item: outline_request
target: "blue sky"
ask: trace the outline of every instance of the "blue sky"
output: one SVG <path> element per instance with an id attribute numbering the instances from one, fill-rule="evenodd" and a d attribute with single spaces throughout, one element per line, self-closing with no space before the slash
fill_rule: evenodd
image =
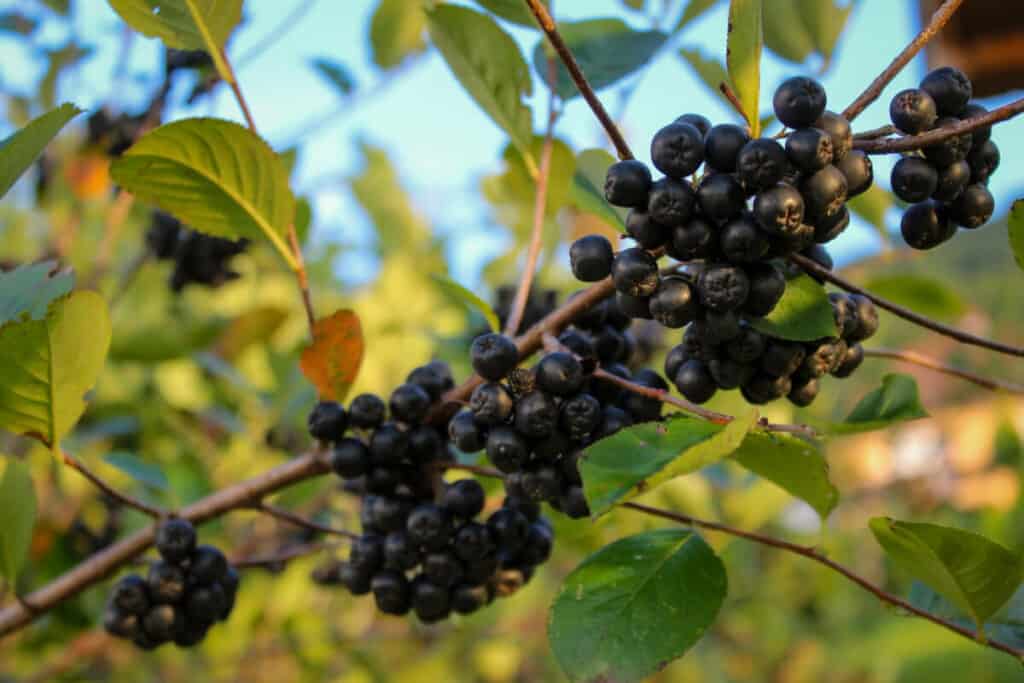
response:
<path id="1" fill-rule="evenodd" d="M 317 238 L 363 243 L 371 238 L 366 221 L 342 184 L 323 181 L 352 173 L 359 164 L 354 140 L 363 138 L 387 148 L 419 205 L 439 230 L 468 237 L 454 253 L 459 278 L 472 280 L 483 259 L 499 246 L 488 226 L 488 211 L 476 192 L 480 177 L 499 168 L 503 136 L 463 92 L 438 54 L 431 54 L 394 79 L 379 93 L 304 139 L 297 181 L 299 191 L 316 186 Z M 374 0 L 250 0 L 246 4 L 249 20 L 237 33 L 229 51 L 239 61 L 239 77 L 262 133 L 278 148 L 294 143 L 296 133 L 307 123 L 339 108 L 339 98 L 308 66 L 311 59 L 323 56 L 346 64 L 362 88 L 374 88 L 382 76 L 372 65 L 366 34 Z M 880 71 L 917 30 L 917 3 L 882 0 L 861 0 L 824 80 L 833 109 L 843 107 Z M 110 97 L 127 106 L 146 97 L 145 82 L 159 63 L 156 41 L 136 39 L 131 52 L 131 73 L 139 79 L 111 85 L 121 35 L 119 22 L 104 0 L 75 0 L 79 8 L 73 31 L 82 42 L 96 46 L 97 52 L 78 73 L 61 82 L 61 96 L 91 109 Z M 735 116 L 718 102 L 682 61 L 669 50 L 644 73 L 621 121 L 636 151 L 646 156 L 647 141 L 658 128 L 685 111 L 700 111 L 719 122 Z M 1002 148 L 1003 165 L 992 184 L 1001 211 L 1006 208 L 1022 185 L 1016 177 L 1024 139 L 1024 121 L 1014 121 L 997 129 L 995 138 Z M 0 82 L 5 90 L 30 89 L 41 70 L 12 39 L 0 39 Z M 700 46 L 706 53 L 724 56 L 725 8 L 707 14 L 676 39 L 675 46 Z M 606 143 L 584 103 L 577 98 L 570 103 L 557 131 L 578 149 Z M 642 28 L 643 19 L 623 9 L 619 0 L 557 0 L 560 19 L 618 16 Z M 885 97 L 858 120 L 857 130 L 886 124 L 888 95 L 915 84 L 924 73 L 923 59 L 916 60 L 890 87 Z M 836 241 L 833 251 L 842 261 L 877 245 L 871 229 L 858 224 Z M 768 103 L 775 84 L 802 68 L 767 56 L 762 70 L 762 101 Z M 312 4 L 300 21 L 266 51 L 252 52 L 302 1 Z M 215 100 L 192 110 L 175 111 L 175 115 L 202 114 L 238 118 L 239 113 L 227 91 L 220 92 Z M 528 54 L 540 35 L 528 29 L 510 30 Z M 44 42 L 58 46 L 67 35 L 51 24 L 42 34 Z M 876 176 L 885 183 L 894 158 L 876 158 Z M 617 112 L 618 92 L 613 88 L 600 93 L 611 109 Z M 0 0 L 0 11 L 26 5 L 25 0 Z M 545 104 L 538 94 L 535 108 L 539 130 Z"/>

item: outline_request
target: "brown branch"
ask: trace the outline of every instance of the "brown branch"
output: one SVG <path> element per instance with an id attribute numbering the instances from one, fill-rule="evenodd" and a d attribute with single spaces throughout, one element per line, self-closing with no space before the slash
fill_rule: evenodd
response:
<path id="1" fill-rule="evenodd" d="M 287 510 L 270 504 L 260 502 L 250 506 L 255 510 L 290 524 L 313 531 L 353 539 L 358 539 L 360 535 L 352 532 L 319 523 Z"/>
<path id="2" fill-rule="evenodd" d="M 829 558 L 813 547 L 799 545 L 769 536 L 737 529 L 724 524 L 697 519 L 689 516 L 633 502 L 626 502 L 622 506 L 648 515 L 668 520 L 686 526 L 702 528 L 719 532 L 805 557 L 825 566 L 838 573 L 887 604 L 897 607 L 966 638 L 988 647 L 1011 655 L 1019 660 L 1024 658 L 1024 651 L 985 637 L 959 625 L 941 618 L 917 607 L 903 599 L 886 591 L 843 565 Z"/>
<path id="3" fill-rule="evenodd" d="M 554 85 L 555 73 L 555 60 L 548 59 L 550 92 L 548 105 L 549 109 L 548 123 L 544 139 L 537 182 L 532 230 L 527 256 L 509 316 L 506 322 L 505 334 L 511 336 L 515 335 L 521 324 L 534 278 L 542 244 L 554 142 L 554 130 L 558 115 Z"/>
<path id="4" fill-rule="evenodd" d="M 572 80 L 603 128 L 616 149 L 620 160 L 629 160 L 635 158 L 623 135 L 597 96 L 571 51 L 560 34 L 553 18 L 548 10 L 540 0 L 524 0 L 559 57 L 565 66 Z"/>
<path id="5" fill-rule="evenodd" d="M 862 140 L 883 138 L 898 132 L 893 124 L 888 124 L 880 127 L 860 132 L 853 135 L 853 140 Z"/>
<path id="6" fill-rule="evenodd" d="M 894 360 L 911 364 L 965 380 L 986 389 L 1005 392 L 1018 395 L 1024 395 L 1024 386 L 1000 380 L 983 377 L 973 372 L 961 369 L 941 362 L 935 359 L 913 351 L 882 348 L 864 349 L 865 357 L 870 357 Z"/>
<path id="7" fill-rule="evenodd" d="M 279 569 L 289 561 L 314 554 L 323 550 L 329 546 L 323 543 L 310 543 L 288 547 L 272 555 L 257 557 L 246 557 L 231 560 L 231 565 L 237 569 L 253 569 L 260 568 L 274 571 Z"/>
<path id="8" fill-rule="evenodd" d="M 43 587 L 26 596 L 36 611 L 27 610 L 20 604 L 10 605 L 0 610 L 0 637 L 11 634 L 64 601 L 74 597 L 84 590 L 108 577 L 151 547 L 154 540 L 154 525 L 148 526 L 92 556 Z M 311 453 L 296 458 L 271 470 L 216 492 L 179 511 L 179 516 L 198 524 L 220 516 L 232 510 L 247 507 L 253 501 L 302 481 L 327 473 L 330 469 L 319 455 Z"/>
<path id="9" fill-rule="evenodd" d="M 156 519 L 164 517 L 169 513 L 157 507 L 151 505 L 139 499 L 118 491 L 93 472 L 82 462 L 67 452 L 61 451 L 61 455 L 63 463 L 78 472 L 106 495 L 124 505 Z"/>
<path id="10" fill-rule="evenodd" d="M 864 92 L 860 95 L 844 110 L 842 115 L 852 122 L 859 114 L 879 97 L 885 88 L 903 69 L 913 58 L 950 20 L 964 0 L 947 0 L 933 14 L 930 21 L 921 31 L 872 82 Z"/>
<path id="11" fill-rule="evenodd" d="M 810 259 L 800 254 L 793 254 L 788 258 L 807 272 L 848 292 L 861 295 L 869 299 L 879 307 L 915 324 L 966 344 L 985 348 L 1009 355 L 1024 357 L 1024 349 L 974 335 L 969 333 L 940 323 L 869 292 L 822 267 Z"/>
<path id="12" fill-rule="evenodd" d="M 854 148 L 870 154 L 885 154 L 912 151 L 942 142 L 950 138 L 966 134 L 1010 119 L 1024 112 L 1024 97 L 990 111 L 982 115 L 962 120 L 955 124 L 938 128 L 916 135 L 908 135 L 890 138 L 870 139 L 856 139 L 853 144 Z"/>

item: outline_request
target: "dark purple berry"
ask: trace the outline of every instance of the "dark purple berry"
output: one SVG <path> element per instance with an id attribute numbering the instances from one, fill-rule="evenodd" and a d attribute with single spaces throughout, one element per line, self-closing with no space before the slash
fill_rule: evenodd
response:
<path id="1" fill-rule="evenodd" d="M 719 124 L 711 128 L 705 136 L 705 159 L 708 166 L 721 173 L 733 173 L 736 169 L 737 159 L 741 149 L 749 142 L 750 138 L 745 128 L 732 124 Z"/>
<path id="2" fill-rule="evenodd" d="M 631 248 L 619 252 L 615 257 L 612 268 L 612 276 L 617 290 L 631 296 L 638 297 L 650 296 L 657 288 L 659 276 L 657 263 L 653 256 L 644 249 L 636 248 Z"/>
<path id="3" fill-rule="evenodd" d="M 956 67 L 946 66 L 934 70 L 927 74 L 920 84 L 920 88 L 929 94 L 934 100 L 939 116 L 957 116 L 963 113 L 973 93 L 972 84 L 966 75 Z"/>
<path id="4" fill-rule="evenodd" d="M 833 162 L 834 156 L 831 136 L 824 131 L 817 128 L 804 128 L 793 132 L 787 137 L 785 149 L 789 161 L 800 170 L 807 173 L 813 173 Z"/>
<path id="5" fill-rule="evenodd" d="M 662 178 L 653 184 L 649 196 L 647 211 L 650 218 L 657 223 L 666 226 L 675 226 L 686 222 L 691 216 L 696 200 L 695 192 L 688 182 L 671 178 Z"/>
<path id="6" fill-rule="evenodd" d="M 938 171 L 923 158 L 908 156 L 900 159 L 894 166 L 891 176 L 891 183 L 893 191 L 899 198 L 909 203 L 921 202 L 930 197 L 936 190 L 938 186 Z"/>
<path id="7" fill-rule="evenodd" d="M 496 333 L 490 333 L 476 337 L 471 346 L 471 362 L 475 372 L 486 380 L 498 381 L 504 378 L 518 363 L 518 351 L 513 340 L 504 335 Z"/>
<path id="8" fill-rule="evenodd" d="M 731 175 L 723 173 L 704 176 L 697 191 L 697 197 L 702 212 L 705 217 L 714 223 L 721 224 L 738 215 L 745 207 L 746 195 L 740 183 Z"/>
<path id="9" fill-rule="evenodd" d="M 697 359 L 690 359 L 683 364 L 673 378 L 673 383 L 681 394 L 689 401 L 699 404 L 705 403 L 713 397 L 717 390 L 717 385 L 707 366 L 701 361 Z"/>
<path id="10" fill-rule="evenodd" d="M 629 207 L 645 207 L 647 203 L 652 181 L 650 170 L 641 162 L 634 160 L 618 161 L 611 165 L 607 172 L 604 187 L 604 194 L 608 202 L 616 206 Z"/>
<path id="11" fill-rule="evenodd" d="M 934 202 L 929 201 L 910 206 L 906 209 L 901 220 L 901 232 L 904 239 L 909 246 L 918 250 L 924 250 L 931 249 L 947 241 L 951 235 L 949 228 L 949 221 L 944 211 L 940 211 L 938 207 Z"/>
<path id="12" fill-rule="evenodd" d="M 614 255 L 613 248 L 608 239 L 600 235 L 588 235 L 575 241 L 570 248 L 570 259 L 572 271 L 576 279 L 585 282 L 596 282 L 602 280 L 610 275 L 612 262 Z"/>
<path id="13" fill-rule="evenodd" d="M 773 98 L 773 109 L 779 121 L 788 127 L 796 129 L 807 127 L 811 125 L 824 113 L 827 102 L 826 92 L 821 84 L 810 78 L 797 76 L 790 78 L 783 82 L 776 91 Z"/>
<path id="14" fill-rule="evenodd" d="M 753 211 L 759 225 L 768 233 L 772 235 L 790 235 L 796 232 L 803 222 L 804 214 L 804 203 L 802 197 L 795 187 L 785 184 L 780 184 L 761 192 L 755 197 Z"/>
<path id="15" fill-rule="evenodd" d="M 971 184 L 966 187 L 956 200 L 949 204 L 950 216 L 957 225 L 969 229 L 975 229 L 987 223 L 993 214 L 995 206 L 994 198 L 988 188 L 981 184 Z"/>
<path id="16" fill-rule="evenodd" d="M 309 432 L 313 438 L 322 441 L 335 441 L 343 438 L 348 424 L 347 414 L 340 404 L 333 402 L 319 402 L 309 414 L 308 423 Z"/>
<path id="17" fill-rule="evenodd" d="M 651 142 L 651 158 L 655 167 L 668 177 L 681 179 L 694 173 L 704 160 L 704 135 L 695 125 L 677 121 L 657 131 Z"/>
<path id="18" fill-rule="evenodd" d="M 675 276 L 663 278 L 660 282 L 659 287 L 650 299 L 650 312 L 654 319 L 664 326 L 670 328 L 681 328 L 695 319 L 699 312 L 698 298 L 689 281 L 682 277 Z"/>
<path id="19" fill-rule="evenodd" d="M 935 101 L 926 91 L 914 88 L 901 91 L 894 96 L 890 103 L 890 119 L 895 127 L 902 132 L 913 135 L 929 130 L 934 126 L 938 115 Z"/>
<path id="20" fill-rule="evenodd" d="M 572 355 L 562 352 L 553 352 L 544 356 L 538 364 L 535 370 L 537 385 L 543 392 L 557 396 L 567 396 L 577 393 L 582 386 L 584 379 L 582 364 Z"/>

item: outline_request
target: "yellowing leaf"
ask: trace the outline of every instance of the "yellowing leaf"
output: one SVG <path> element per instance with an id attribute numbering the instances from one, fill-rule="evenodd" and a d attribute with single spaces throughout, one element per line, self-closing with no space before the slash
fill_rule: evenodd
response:
<path id="1" fill-rule="evenodd" d="M 343 309 L 328 317 L 316 321 L 313 332 L 314 342 L 302 352 L 300 366 L 304 375 L 317 388 L 321 399 L 342 401 L 355 381 L 364 356 L 364 341 L 359 318 L 352 310 Z"/>

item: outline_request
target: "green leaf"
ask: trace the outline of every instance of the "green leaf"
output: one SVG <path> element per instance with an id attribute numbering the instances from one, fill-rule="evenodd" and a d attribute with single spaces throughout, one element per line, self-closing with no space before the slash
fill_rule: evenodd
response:
<path id="1" fill-rule="evenodd" d="M 526 6 L 523 0 L 474 0 L 477 4 L 500 18 L 518 25 L 530 28 L 538 28 L 532 13 Z M 549 0 L 543 0 L 542 5 L 549 7 Z"/>
<path id="2" fill-rule="evenodd" d="M 594 19 L 575 22 L 560 22 L 559 28 L 563 38 L 575 57 L 591 86 L 596 90 L 612 85 L 646 65 L 667 40 L 667 35 L 656 30 L 636 31 L 620 19 Z M 569 99 L 580 94 L 566 69 L 559 61 L 557 67 L 556 93 L 563 99 Z M 533 52 L 533 64 L 543 83 L 548 83 L 548 56 L 545 39 L 540 39 Z"/>
<path id="3" fill-rule="evenodd" d="M 8 457 L 3 477 L 0 481 L 0 572 L 12 586 L 27 559 L 32 539 L 32 532 L 36 516 L 36 497 L 33 483 L 25 463 Z"/>
<path id="4" fill-rule="evenodd" d="M 113 180 L 142 200 L 153 204 L 197 230 L 209 234 L 236 239 L 266 237 L 293 269 L 297 266 L 285 239 L 288 227 L 295 218 L 295 200 L 290 189 L 286 167 L 277 154 L 259 137 L 244 127 L 232 122 L 209 118 L 198 118 L 179 121 L 158 128 L 145 135 L 110 167 Z"/>
<path id="5" fill-rule="evenodd" d="M 1018 199 L 1012 205 L 1008 220 L 1008 224 L 1009 242 L 1017 265 L 1024 270 L 1024 199 Z"/>
<path id="6" fill-rule="evenodd" d="M 834 434 L 851 434 L 876 430 L 885 428 L 896 422 L 909 421 L 928 417 L 928 414 L 921 405 L 916 381 L 910 376 L 899 374 L 889 374 L 883 378 L 881 387 L 871 391 L 860 401 L 847 418 L 845 422 L 833 425 L 827 430 Z"/>
<path id="7" fill-rule="evenodd" d="M 580 462 L 580 473 L 583 480 L 584 490 L 592 515 L 599 516 L 617 505 L 649 491 L 668 480 L 694 472 L 723 459 L 738 448 L 757 419 L 757 412 L 752 409 L 724 426 L 684 416 L 674 417 L 659 423 L 644 423 L 626 428 L 587 447 Z"/>
<path id="8" fill-rule="evenodd" d="M 727 592 L 727 576 L 722 562 L 700 536 L 690 530 L 664 529 L 632 536 L 612 543 L 588 558 L 568 576 L 551 609 L 548 632 L 552 652 L 570 681 L 613 681 L 620 683 L 639 681 L 663 668 L 672 660 L 681 656 L 700 639 L 715 620 Z"/>
<path id="9" fill-rule="evenodd" d="M 132 326 L 127 329 L 120 328 L 110 347 L 110 359 L 116 362 L 152 364 L 187 357 L 200 350 L 208 348 L 216 341 L 229 325 L 229 320 L 217 317 L 183 315 L 176 319 L 174 325 L 167 325 L 165 320 L 153 323 Z"/>
<path id="10" fill-rule="evenodd" d="M 604 195 L 603 188 L 607 169 L 617 160 L 606 151 L 601 149 L 588 149 L 578 153 L 576 160 L 576 168 L 570 188 L 570 196 L 573 203 L 577 208 L 595 215 L 612 227 L 625 235 L 625 216 L 627 212 L 608 203 Z"/>
<path id="11" fill-rule="evenodd" d="M 444 275 L 435 274 L 430 276 L 448 297 L 468 308 L 476 311 L 483 315 L 492 331 L 501 332 L 501 326 L 498 316 L 488 303 L 471 291 Z"/>
<path id="12" fill-rule="evenodd" d="M 409 57 L 422 52 L 427 48 L 424 33 L 426 26 L 426 17 L 422 7 L 422 0 L 381 0 L 372 14 L 369 34 L 374 64 L 383 69 L 391 69 L 401 65 Z"/>
<path id="13" fill-rule="evenodd" d="M 878 542 L 894 562 L 910 575 L 922 581 L 969 615 L 979 629 L 994 614 L 1009 600 L 1024 579 L 1024 567 L 1018 555 L 981 535 L 954 528 L 922 523 L 903 522 L 884 517 L 872 518 L 869 525 Z"/>
<path id="14" fill-rule="evenodd" d="M 108 454 L 102 459 L 108 464 L 116 468 L 142 484 L 153 489 L 164 491 L 168 489 L 168 479 L 160 466 L 154 463 L 148 462 L 131 453 L 120 451 L 115 451 Z"/>
<path id="15" fill-rule="evenodd" d="M 854 2 L 847 2 L 845 7 L 841 7 L 833 0 L 797 0 L 798 11 L 809 34 L 812 38 L 816 49 L 828 63 L 831 58 L 836 44 L 847 22 L 855 4 Z"/>
<path id="16" fill-rule="evenodd" d="M 524 244 L 532 231 L 536 202 L 537 184 L 523 156 L 514 145 L 508 144 L 502 152 L 504 167 L 500 173 L 486 176 L 481 180 L 480 186 L 483 196 L 493 208 L 495 221 L 512 229 Z M 548 190 L 545 207 L 545 218 L 552 222 L 559 211 L 569 202 L 571 181 L 575 170 L 575 159 L 572 151 L 566 143 L 556 138 L 553 142 L 548 181 Z M 545 224 L 543 231 L 544 246 L 551 249 L 556 248 L 561 232 L 558 226 Z M 539 157 L 544 145 L 543 137 L 535 136 L 532 145 L 532 157 Z"/>
<path id="17" fill-rule="evenodd" d="M 673 33 L 677 33 L 704 14 L 713 7 L 721 0 L 689 0 L 683 13 L 673 30 Z"/>
<path id="18" fill-rule="evenodd" d="M 790 494 L 808 503 L 824 520 L 839 502 L 839 492 L 829 479 L 829 466 L 819 445 L 793 435 L 754 429 L 749 433 L 741 446 L 731 457 L 746 469 L 775 484 Z"/>
<path id="19" fill-rule="evenodd" d="M 739 100 L 744 114 L 752 129 L 752 137 L 759 137 L 760 64 L 763 40 L 762 35 L 762 0 L 730 0 L 729 19 L 729 27 L 727 41 L 727 66 L 732 86 Z"/>
<path id="20" fill-rule="evenodd" d="M 316 58 L 311 61 L 311 64 L 318 74 L 328 82 L 342 96 L 346 96 L 352 93 L 355 88 L 355 80 L 349 69 L 344 65 L 339 62 L 323 58 Z"/>
<path id="21" fill-rule="evenodd" d="M 771 0 L 770 11 L 765 12 L 763 16 L 764 24 L 763 28 L 765 46 L 782 58 L 797 63 L 803 63 L 815 50 L 814 39 L 811 35 L 797 6 L 797 0 Z"/>
<path id="22" fill-rule="evenodd" d="M 74 285 L 74 277 L 69 270 L 50 275 L 56 266 L 54 262 L 42 262 L 34 264 L 23 265 L 11 271 L 0 272 L 0 327 L 25 316 L 32 320 L 42 320 L 46 315 L 50 305 L 54 300 L 69 293 Z"/>
<path id="23" fill-rule="evenodd" d="M 823 286 L 805 274 L 787 282 L 785 293 L 773 311 L 766 317 L 752 320 L 752 325 L 761 332 L 777 338 L 798 341 L 811 341 L 822 338 L 839 336 L 835 323 L 832 305 Z"/>
<path id="24" fill-rule="evenodd" d="M 712 93 L 731 109 L 731 105 L 720 89 L 720 84 L 730 81 L 725 67 L 720 60 L 707 56 L 698 48 L 681 48 L 679 52 L 680 57 L 687 62 Z"/>
<path id="25" fill-rule="evenodd" d="M 0 329 L 0 427 L 17 434 L 33 436 L 56 449 L 58 442 L 74 425 L 85 410 L 85 396 L 95 383 L 103 367 L 111 337 L 111 324 L 105 301 L 93 291 L 77 291 L 53 302 L 44 318 L 5 324 Z"/>
<path id="26" fill-rule="evenodd" d="M 1008 602 L 985 622 L 984 631 L 986 637 L 1019 649 L 1024 649 L 1024 588 L 1019 588 Z M 927 585 L 919 581 L 913 581 L 907 602 L 929 613 L 968 629 L 976 626 L 966 614 Z"/>
<path id="27" fill-rule="evenodd" d="M 45 148 L 68 122 L 83 111 L 72 104 L 65 104 L 35 119 L 22 129 L 13 134 L 0 143 L 0 197 L 6 194 L 18 179 L 35 161 L 42 153 Z"/>
<path id="28" fill-rule="evenodd" d="M 455 76 L 474 100 L 510 138 L 524 156 L 530 159 L 531 174 L 537 170 L 530 154 L 533 135 L 532 112 L 523 99 L 532 93 L 532 82 L 528 66 L 516 42 L 488 16 L 466 8 L 450 5 L 441 5 L 428 12 L 428 24 L 431 37 Z"/>
<path id="29" fill-rule="evenodd" d="M 867 191 L 848 201 L 848 206 L 851 211 L 873 226 L 881 239 L 887 244 L 890 240 L 886 220 L 886 216 L 895 203 L 893 193 L 874 183 Z"/>
<path id="30" fill-rule="evenodd" d="M 908 273 L 889 275 L 877 275 L 864 284 L 865 289 L 926 316 L 948 321 L 961 317 L 967 310 L 966 303 L 957 291 L 948 285 L 942 280 L 924 275 Z"/>

